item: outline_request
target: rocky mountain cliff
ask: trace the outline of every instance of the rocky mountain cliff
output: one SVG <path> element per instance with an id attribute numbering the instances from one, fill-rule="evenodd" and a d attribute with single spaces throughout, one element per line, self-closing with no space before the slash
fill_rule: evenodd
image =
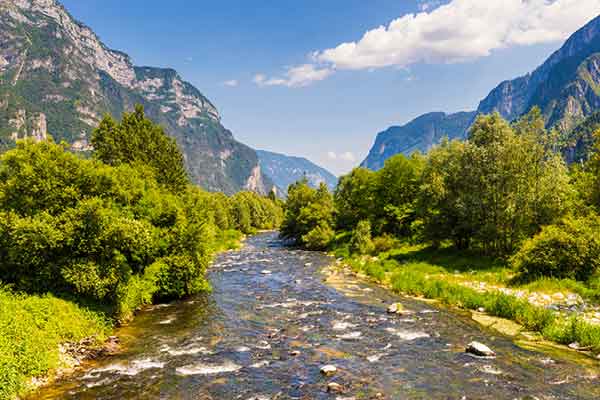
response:
<path id="1" fill-rule="evenodd" d="M 376 170 L 382 167 L 385 160 L 395 154 L 400 153 L 408 155 L 417 150 L 426 151 L 445 135 L 451 138 L 459 138 L 466 137 L 467 131 L 475 116 L 479 114 L 487 114 L 497 111 L 505 118 L 511 121 L 526 113 L 534 106 L 540 107 L 549 128 L 555 127 L 569 137 L 576 126 L 600 108 L 600 15 L 572 35 L 559 50 L 554 53 L 532 73 L 500 84 L 481 101 L 475 113 L 460 113 L 447 116 L 442 113 L 426 114 L 401 127 L 392 127 L 378 135 L 376 141 L 367 158 L 361 165 Z M 580 138 L 570 138 L 573 148 L 565 148 L 565 154 L 568 161 L 575 161 L 578 156 L 586 152 L 584 148 L 586 141 Z"/>
<path id="2" fill-rule="evenodd" d="M 261 168 L 264 173 L 275 185 L 279 194 L 283 196 L 287 193 L 288 186 L 296 182 L 304 177 L 306 177 L 310 186 L 317 188 L 322 182 L 326 184 L 330 190 L 334 190 L 337 184 L 338 178 L 325 169 L 304 158 L 289 156 L 273 152 L 258 150 L 257 152 Z"/>
<path id="3" fill-rule="evenodd" d="M 42 140 L 49 131 L 56 141 L 66 140 L 74 151 L 88 151 L 90 134 L 106 112 L 119 118 L 123 111 L 130 111 L 138 102 L 145 106 L 147 115 L 165 128 L 166 132 L 175 138 L 183 151 L 187 168 L 194 182 L 209 190 L 230 193 L 245 189 L 266 193 L 272 184 L 261 172 L 256 152 L 235 140 L 231 132 L 223 127 L 216 107 L 193 86 L 185 81 L 172 69 L 134 66 L 129 56 L 124 53 L 107 48 L 90 28 L 78 22 L 55 0 L 1 0 L 0 5 L 0 146 L 9 147 L 16 139 L 31 136 Z"/>
<path id="4" fill-rule="evenodd" d="M 374 170 L 380 170 L 384 165 L 385 160 L 396 154 L 401 153 L 408 156 L 417 150 L 424 153 L 446 136 L 451 139 L 463 138 L 466 130 L 475 116 L 475 112 L 463 112 L 452 114 L 446 114 L 442 112 L 435 112 L 423 115 L 402 126 L 393 126 L 378 134 L 374 145 L 361 166 Z"/>
<path id="5" fill-rule="evenodd" d="M 540 107 L 546 119 L 548 127 L 556 127 L 562 131 L 566 132 L 574 128 L 576 124 L 600 107 L 600 15 L 572 35 L 561 48 L 551 55 L 543 64 L 530 74 L 510 81 L 503 82 L 490 93 L 479 105 L 477 113 L 489 113 L 496 111 L 509 120 L 513 120 L 527 112 L 534 106 Z"/>

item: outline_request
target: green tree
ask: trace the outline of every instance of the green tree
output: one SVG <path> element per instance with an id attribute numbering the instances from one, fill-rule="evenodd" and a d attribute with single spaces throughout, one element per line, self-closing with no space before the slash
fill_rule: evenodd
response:
<path id="1" fill-rule="evenodd" d="M 371 236 L 371 225 L 369 221 L 363 220 L 358 223 L 355 229 L 352 234 L 352 237 L 350 243 L 350 250 L 354 253 L 363 255 L 371 253 L 373 251 L 374 247 Z"/>
<path id="2" fill-rule="evenodd" d="M 109 165 L 118 165 L 123 163 L 148 165 L 154 170 L 158 182 L 176 192 L 182 192 L 188 184 L 189 180 L 184 163 L 184 158 L 175 140 L 167 136 L 162 128 L 147 118 L 141 105 L 137 105 L 134 112 L 123 114 L 122 120 L 119 124 L 109 115 L 105 116 L 98 127 L 92 134 L 92 144 L 94 148 L 94 157 Z"/>
<path id="3" fill-rule="evenodd" d="M 387 233 L 399 236 L 409 236 L 413 233 L 411 228 L 417 217 L 416 204 L 420 190 L 421 176 L 425 163 L 425 159 L 420 153 L 416 153 L 409 158 L 401 154 L 396 155 L 387 160 L 383 168 L 377 172 L 375 216 L 375 230 L 378 234 Z"/>
<path id="4" fill-rule="evenodd" d="M 378 200 L 377 197 L 377 173 L 361 167 L 355 169 L 349 174 L 340 178 L 339 182 L 334 195 L 334 200 L 337 213 L 336 223 L 338 228 L 346 230 L 352 230 L 362 220 L 374 220 Z"/>

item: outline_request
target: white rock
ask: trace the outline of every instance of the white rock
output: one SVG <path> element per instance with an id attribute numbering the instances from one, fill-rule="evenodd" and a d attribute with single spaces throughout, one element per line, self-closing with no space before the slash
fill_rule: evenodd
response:
<path id="1" fill-rule="evenodd" d="M 479 342 L 474 341 L 470 343 L 469 343 L 466 348 L 466 352 L 469 353 L 479 356 L 486 357 L 492 357 L 496 355 L 494 351 L 493 351 L 487 346 L 486 345 Z"/>
<path id="2" fill-rule="evenodd" d="M 261 274 L 266 275 L 272 274 L 272 271 L 268 270 L 263 270 L 262 269 Z"/>
<path id="3" fill-rule="evenodd" d="M 332 375 L 336 373 L 337 371 L 337 367 L 333 365 L 325 365 L 320 368 L 320 372 L 325 375 Z"/>

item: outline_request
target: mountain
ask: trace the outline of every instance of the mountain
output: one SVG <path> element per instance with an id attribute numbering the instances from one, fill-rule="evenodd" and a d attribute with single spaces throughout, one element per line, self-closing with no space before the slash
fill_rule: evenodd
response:
<path id="1" fill-rule="evenodd" d="M 16 139 L 28 136 L 43 139 L 49 131 L 56 141 L 66 140 L 74 151 L 90 151 L 90 134 L 106 112 L 118 118 L 125 111 L 131 111 L 137 102 L 144 106 L 148 117 L 163 126 L 168 134 L 174 137 L 183 151 L 187 168 L 193 181 L 208 190 L 230 193 L 245 189 L 266 193 L 271 184 L 261 171 L 256 152 L 235 140 L 231 132 L 222 125 L 219 113 L 214 105 L 193 86 L 172 69 L 134 66 L 129 55 L 106 47 L 91 29 L 77 21 L 55 0 L 1 0 L 0 5 L 0 146 L 9 148 Z"/>
<path id="2" fill-rule="evenodd" d="M 332 190 L 336 188 L 338 178 L 325 169 L 304 158 L 298 157 L 294 157 L 267 151 L 258 150 L 259 163 L 263 172 L 276 186 L 279 192 L 283 194 L 287 193 L 288 186 L 305 177 L 307 178 L 309 185 L 316 188 L 323 182 Z"/>
<path id="3" fill-rule="evenodd" d="M 442 112 L 433 112 L 419 117 L 402 126 L 393 126 L 378 134 L 374 145 L 361 166 L 374 170 L 380 170 L 384 165 L 385 160 L 396 154 L 401 153 L 408 156 L 417 150 L 424 153 L 446 136 L 451 139 L 463 138 L 466 131 L 475 116 L 475 112 L 461 112 L 453 114 L 446 114 Z"/>
<path id="4" fill-rule="evenodd" d="M 486 114 L 497 111 L 508 120 L 513 120 L 527 112 L 534 106 L 540 106 L 549 127 L 555 127 L 564 132 L 570 131 L 575 125 L 600 107 L 600 15 L 572 35 L 559 50 L 554 53 L 539 67 L 531 73 L 513 80 L 502 82 L 480 103 L 477 112 Z"/>
<path id="5" fill-rule="evenodd" d="M 481 101 L 475 113 L 470 112 L 447 115 L 440 113 L 432 113 L 423 115 L 401 127 L 392 127 L 378 135 L 376 141 L 367 158 L 361 165 L 376 170 L 382 167 L 385 160 L 395 154 L 400 153 L 408 155 L 417 150 L 426 151 L 445 135 L 451 138 L 464 138 L 476 115 L 498 112 L 509 121 L 515 120 L 535 106 L 541 107 L 548 128 L 556 128 L 569 138 L 570 147 L 564 150 L 568 162 L 575 161 L 588 151 L 584 147 L 589 146 L 590 140 L 580 132 L 571 133 L 587 117 L 600 109 L 600 16 L 597 16 L 570 37 L 559 50 L 555 52 L 540 66 L 530 74 L 511 80 L 502 82 Z"/>

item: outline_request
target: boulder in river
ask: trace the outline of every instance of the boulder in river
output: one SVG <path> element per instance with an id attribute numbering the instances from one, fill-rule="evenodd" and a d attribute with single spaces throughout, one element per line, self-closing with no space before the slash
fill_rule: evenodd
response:
<path id="1" fill-rule="evenodd" d="M 325 375 L 332 375 L 336 373 L 337 371 L 337 367 L 333 365 L 325 365 L 320 368 L 320 372 Z"/>
<path id="2" fill-rule="evenodd" d="M 487 346 L 486 345 L 479 342 L 474 341 L 470 343 L 469 343 L 466 348 L 466 352 L 477 356 L 486 357 L 493 357 L 497 354 Z"/>

